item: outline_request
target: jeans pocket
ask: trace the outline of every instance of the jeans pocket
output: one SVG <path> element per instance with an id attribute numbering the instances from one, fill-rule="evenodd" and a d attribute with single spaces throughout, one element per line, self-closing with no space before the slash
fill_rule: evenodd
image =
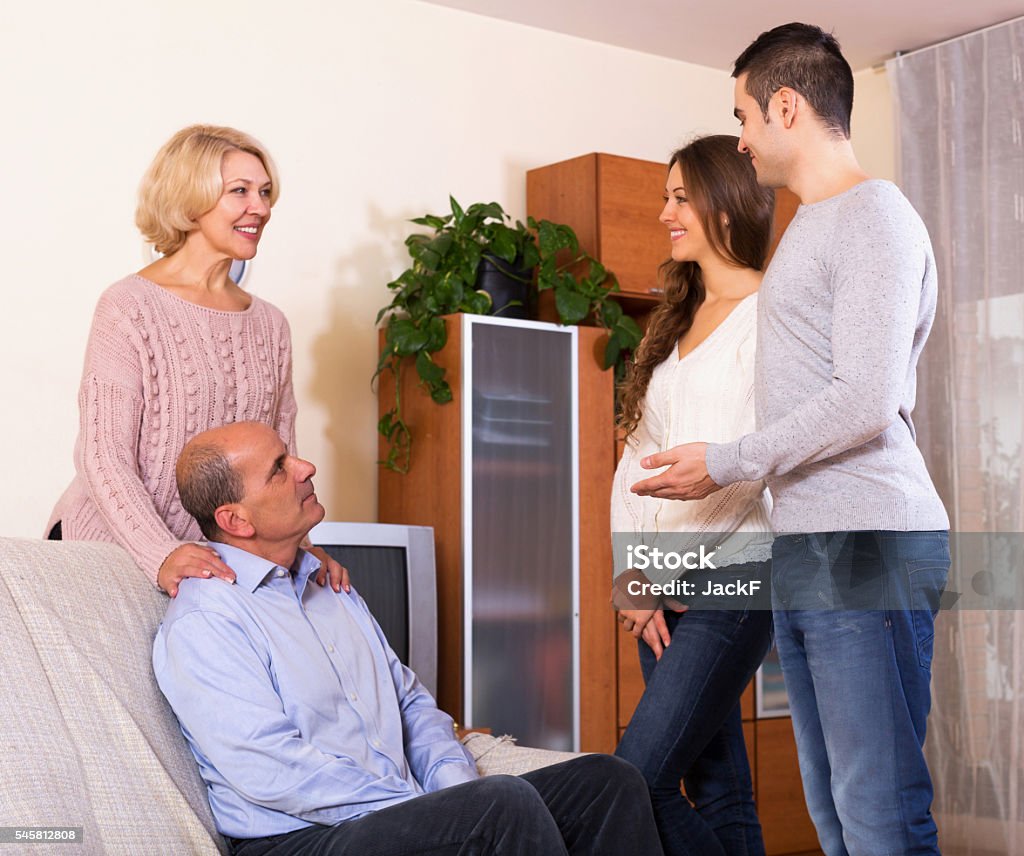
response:
<path id="1" fill-rule="evenodd" d="M 906 567 L 909 585 L 914 629 L 917 646 L 919 666 L 926 669 L 931 669 L 934 644 L 934 623 L 939 607 L 940 599 L 945 586 L 949 568 L 948 551 L 944 563 L 941 557 L 907 560 Z"/>

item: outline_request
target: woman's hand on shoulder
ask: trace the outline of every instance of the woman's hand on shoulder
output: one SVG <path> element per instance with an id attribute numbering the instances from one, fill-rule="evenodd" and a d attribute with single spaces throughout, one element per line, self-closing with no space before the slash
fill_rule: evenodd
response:
<path id="1" fill-rule="evenodd" d="M 179 586 L 182 580 L 188 577 L 208 578 L 217 577 L 233 583 L 236 578 L 235 572 L 221 560 L 217 553 L 208 546 L 192 543 L 184 543 L 169 554 L 160 567 L 157 580 L 158 586 L 172 598 L 177 595 Z"/>
<path id="2" fill-rule="evenodd" d="M 351 589 L 348 570 L 333 558 L 321 547 L 307 545 L 303 548 L 321 562 L 321 566 L 315 578 L 317 583 L 322 586 L 326 585 L 329 574 L 331 588 L 336 592 L 340 592 L 343 587 L 347 594 Z"/>

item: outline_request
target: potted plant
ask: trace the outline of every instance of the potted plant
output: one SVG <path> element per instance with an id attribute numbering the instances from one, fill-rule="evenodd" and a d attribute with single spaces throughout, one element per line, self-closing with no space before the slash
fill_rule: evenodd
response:
<path id="1" fill-rule="evenodd" d="M 486 314 L 525 306 L 536 269 L 536 293 L 551 290 L 561 324 L 579 324 L 588 319 L 609 331 L 603 368 L 615 367 L 617 380 L 624 374 L 626 358 L 641 340 L 640 328 L 609 295 L 619 290 L 615 278 L 597 260 L 580 250 L 578 240 L 571 227 L 545 220 L 512 223 L 498 203 L 477 203 L 466 208 L 450 197 L 451 213 L 442 216 L 426 215 L 411 221 L 434 231 L 410 235 L 405 242 L 413 265 L 387 286 L 393 293 L 392 301 L 377 314 L 377 323 L 386 317 L 385 341 L 374 378 L 387 370 L 395 374 L 396 403 L 380 419 L 377 431 L 389 441 L 389 453 L 380 464 L 400 472 L 407 472 L 412 438 L 401 414 L 400 375 L 405 358 L 412 358 L 423 386 L 438 405 L 449 402 L 453 397 L 442 367 L 436 364 L 431 355 L 445 346 L 448 336 L 442 316 L 454 313 Z M 483 289 L 480 282 L 496 278 L 505 280 L 499 288 Z M 495 300 L 493 294 L 510 295 L 519 286 L 520 296 Z"/>

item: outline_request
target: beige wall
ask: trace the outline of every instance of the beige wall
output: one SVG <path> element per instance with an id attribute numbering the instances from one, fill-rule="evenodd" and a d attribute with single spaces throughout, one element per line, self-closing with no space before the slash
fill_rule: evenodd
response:
<path id="1" fill-rule="evenodd" d="M 852 120 L 851 137 L 857 156 L 863 168 L 873 177 L 894 180 L 896 173 L 896 156 L 893 105 L 889 81 L 884 68 L 862 70 L 855 74 L 855 100 Z"/>
<path id="2" fill-rule="evenodd" d="M 497 199 L 516 217 L 524 214 L 524 170 L 593 150 L 660 160 L 693 132 L 732 131 L 731 82 L 725 73 L 405 0 L 376 0 L 372 3 L 257 0 L 249 2 L 96 0 L 79 4 L 17 4 L 6 9 L 0 40 L 0 74 L 5 82 L 0 139 L 3 173 L 0 227 L 3 243 L 0 381 L 6 406 L 1 431 L 5 462 L 0 499 L 0 534 L 35 536 L 72 473 L 72 446 L 77 427 L 76 391 L 89 320 L 97 296 L 108 284 L 142 265 L 141 242 L 132 225 L 135 186 L 151 155 L 170 132 L 195 121 L 234 124 L 266 142 L 281 167 L 283 191 L 249 285 L 282 308 L 290 319 L 295 340 L 300 452 L 319 466 L 318 489 L 333 519 L 375 519 L 376 402 L 368 382 L 376 361 L 375 311 L 387 300 L 385 283 L 405 267 L 402 242 L 411 216 L 444 209 L 449 191 L 464 202 Z"/>

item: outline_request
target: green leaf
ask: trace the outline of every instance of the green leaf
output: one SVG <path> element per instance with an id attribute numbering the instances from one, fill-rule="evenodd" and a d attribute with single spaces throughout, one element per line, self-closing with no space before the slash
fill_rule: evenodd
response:
<path id="1" fill-rule="evenodd" d="M 641 341 L 644 333 L 634 319 L 623 314 L 618 320 L 616 326 L 616 330 L 622 342 L 624 347 L 634 351 Z"/>
<path id="2" fill-rule="evenodd" d="M 377 368 L 374 375 L 374 379 L 381 374 L 385 369 L 389 367 L 395 358 L 393 352 L 386 345 L 382 350 L 378 360 Z"/>
<path id="3" fill-rule="evenodd" d="M 579 241 L 573 229 L 569 226 L 564 224 L 560 224 L 559 229 L 565 245 L 571 252 L 574 255 L 579 253 Z"/>
<path id="4" fill-rule="evenodd" d="M 435 386 L 439 384 L 443 381 L 445 374 L 445 369 L 433 362 L 429 354 L 425 351 L 420 351 L 416 357 L 416 365 L 417 371 L 421 379 L 428 385 Z"/>
<path id="5" fill-rule="evenodd" d="M 554 255 L 562 246 L 557 228 L 551 221 L 546 220 L 542 220 L 538 227 L 538 241 L 541 257 L 550 256 Z"/>
<path id="6" fill-rule="evenodd" d="M 449 310 L 446 308 L 452 305 L 455 293 L 454 273 L 448 272 L 441 277 L 435 284 L 432 297 L 432 302 L 435 307 L 432 311 L 444 313 Z"/>
<path id="7" fill-rule="evenodd" d="M 443 312 L 440 302 L 436 293 L 429 293 L 423 296 L 421 304 L 422 305 L 423 315 L 434 315 Z"/>
<path id="8" fill-rule="evenodd" d="M 459 223 L 465 218 L 465 213 L 463 209 L 452 195 L 449 197 L 455 223 Z"/>
<path id="9" fill-rule="evenodd" d="M 590 302 L 586 296 L 574 292 L 564 287 L 556 287 L 555 291 L 556 307 L 562 324 L 576 324 L 583 320 L 589 312 Z"/>
<path id="10" fill-rule="evenodd" d="M 449 403 L 453 397 L 451 389 L 449 385 L 446 381 L 442 381 L 440 385 L 436 388 L 431 390 L 431 397 L 433 401 L 439 404 Z"/>
<path id="11" fill-rule="evenodd" d="M 444 218 L 433 215 L 425 215 L 424 217 L 414 218 L 410 222 L 419 225 L 428 226 L 436 230 L 442 229 L 447 223 L 451 219 L 450 215 Z"/>
<path id="12" fill-rule="evenodd" d="M 417 328 L 410 319 L 395 319 L 389 326 L 387 332 L 387 341 L 391 346 L 396 354 L 400 356 L 408 356 L 421 349 L 428 339 L 425 332 Z"/>
<path id="13" fill-rule="evenodd" d="M 514 232 L 506 227 L 503 227 L 494 234 L 490 249 L 493 254 L 499 258 L 510 264 L 514 262 L 517 255 L 517 249 Z"/>
<path id="14" fill-rule="evenodd" d="M 475 285 L 477 270 L 483 254 L 483 249 L 477 242 L 471 242 L 465 248 L 465 264 L 466 270 L 470 272 L 466 279 L 467 285 Z"/>
<path id="15" fill-rule="evenodd" d="M 522 251 L 523 255 L 522 262 L 524 269 L 531 270 L 539 264 L 540 260 L 540 255 L 535 242 L 532 237 L 523 244 Z"/>
<path id="16" fill-rule="evenodd" d="M 426 324 L 427 342 L 425 348 L 426 351 L 435 352 L 441 350 L 445 345 L 447 341 L 447 334 L 446 325 L 444 319 L 438 315 L 429 319 Z"/>
<path id="17" fill-rule="evenodd" d="M 492 306 L 492 299 L 487 293 L 479 290 L 475 290 L 466 295 L 465 304 L 465 308 L 470 314 L 485 315 L 490 313 Z"/>
<path id="18" fill-rule="evenodd" d="M 432 271 L 437 269 L 438 265 L 441 260 L 441 256 L 428 244 L 416 242 L 409 245 L 408 250 L 411 257 L 425 268 Z"/>
<path id="19" fill-rule="evenodd" d="M 471 206 L 467 209 L 467 213 L 480 217 L 485 220 L 489 219 L 503 221 L 508 218 L 501 205 L 495 202 L 489 203 L 477 203 Z"/>
<path id="20" fill-rule="evenodd" d="M 607 328 L 614 328 L 624 313 L 620 304 L 611 300 L 606 300 L 601 304 L 600 311 L 600 323 Z"/>
<path id="21" fill-rule="evenodd" d="M 555 285 L 557 271 L 554 256 L 543 259 L 540 263 L 538 267 L 537 287 L 539 291 L 550 289 Z"/>
<path id="22" fill-rule="evenodd" d="M 622 350 L 621 344 L 616 336 L 612 335 L 609 338 L 605 348 L 603 369 L 607 370 L 615 364 Z"/>
<path id="23" fill-rule="evenodd" d="M 379 434 L 386 438 L 390 439 L 393 432 L 397 427 L 392 421 L 398 413 L 393 409 L 383 414 L 378 423 L 377 429 Z"/>
<path id="24" fill-rule="evenodd" d="M 434 251 L 440 259 L 445 257 L 450 250 L 454 239 L 450 233 L 445 232 L 436 236 L 429 244 L 430 249 Z"/>

